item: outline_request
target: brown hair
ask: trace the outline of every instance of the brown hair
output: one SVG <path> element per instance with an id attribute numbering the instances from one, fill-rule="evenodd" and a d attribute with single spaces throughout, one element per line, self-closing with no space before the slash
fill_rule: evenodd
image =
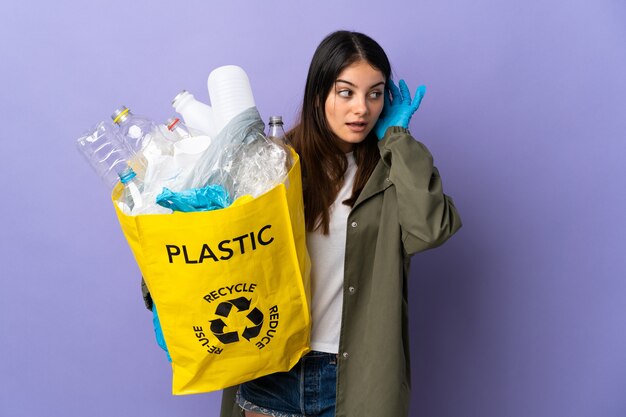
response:
<path id="1" fill-rule="evenodd" d="M 300 157 L 302 164 L 306 230 L 311 231 L 321 228 L 324 235 L 329 233 L 330 209 L 342 185 L 348 163 L 345 155 L 338 146 L 339 139 L 331 130 L 326 119 L 324 106 L 327 97 L 333 87 L 338 75 L 348 66 L 361 60 L 366 62 L 383 73 L 386 81 L 390 78 L 391 68 L 387 57 L 380 45 L 366 35 L 357 32 L 337 31 L 329 35 L 320 43 L 313 56 L 309 69 L 299 123 L 288 134 L 289 140 Z M 363 142 L 354 145 L 353 152 L 357 168 L 351 197 L 342 203 L 353 206 L 379 160 L 378 140 L 372 130 Z"/>

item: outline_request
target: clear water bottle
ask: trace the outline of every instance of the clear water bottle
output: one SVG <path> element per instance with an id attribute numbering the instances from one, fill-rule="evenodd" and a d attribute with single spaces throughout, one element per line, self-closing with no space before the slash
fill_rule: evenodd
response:
<path id="1" fill-rule="evenodd" d="M 144 147 L 150 142 L 152 132 L 156 129 L 155 123 L 150 119 L 140 116 L 134 115 L 126 106 L 122 106 L 111 115 L 114 123 L 118 125 L 125 142 L 134 155 L 139 155 Z"/>
<path id="2" fill-rule="evenodd" d="M 281 144 L 286 146 L 287 142 L 286 141 L 282 118 L 282 116 L 270 116 L 269 120 L 269 124 L 268 133 L 267 137 L 271 140 L 276 143 Z"/>
<path id="3" fill-rule="evenodd" d="M 172 100 L 172 105 L 177 113 L 179 113 L 183 118 L 187 126 L 191 128 L 199 131 L 213 139 L 217 135 L 214 118 L 213 109 L 208 105 L 195 99 L 193 95 L 184 89 Z"/>
<path id="4" fill-rule="evenodd" d="M 123 184 L 124 188 L 118 203 L 122 211 L 126 214 L 131 214 L 141 209 L 144 205 L 144 197 L 142 196 L 144 185 L 142 181 L 137 176 L 134 170 L 130 167 L 129 167 L 119 174 L 119 181 Z"/>
<path id="5" fill-rule="evenodd" d="M 132 157 L 129 161 L 129 165 L 135 170 L 136 174 L 143 178 L 148 164 L 143 152 L 147 146 L 151 144 L 153 136 L 156 132 L 156 124 L 151 120 L 145 117 L 134 115 L 126 106 L 122 106 L 111 115 L 113 122 L 119 126 L 121 135 L 126 145 L 130 150 Z"/>
<path id="6" fill-rule="evenodd" d="M 119 175 L 125 171 L 128 167 L 128 162 L 131 156 L 122 139 L 117 128 L 110 122 L 102 121 L 78 138 L 76 144 L 79 151 L 111 190 L 119 182 Z"/>
<path id="7" fill-rule="evenodd" d="M 293 162 L 292 160 L 291 153 L 286 137 L 283 125 L 282 116 L 270 116 L 269 120 L 269 124 L 267 138 L 274 143 L 282 147 L 286 154 L 286 169 L 289 170 Z"/>

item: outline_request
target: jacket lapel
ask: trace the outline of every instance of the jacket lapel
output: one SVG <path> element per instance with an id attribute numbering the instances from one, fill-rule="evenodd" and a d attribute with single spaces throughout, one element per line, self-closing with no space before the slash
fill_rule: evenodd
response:
<path id="1" fill-rule="evenodd" d="M 385 163 L 381 159 L 378 163 L 356 201 L 352 209 L 353 210 L 363 202 L 375 195 L 383 191 L 391 185 L 391 183 L 388 178 L 389 174 L 389 169 Z"/>

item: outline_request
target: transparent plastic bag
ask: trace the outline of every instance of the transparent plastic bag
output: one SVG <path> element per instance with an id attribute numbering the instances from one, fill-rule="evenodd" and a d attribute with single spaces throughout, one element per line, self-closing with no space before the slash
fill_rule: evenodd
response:
<path id="1" fill-rule="evenodd" d="M 283 147 L 267 139 L 263 133 L 265 126 L 255 106 L 241 113 L 230 121 L 217 136 L 205 154 L 198 159 L 193 175 L 187 184 L 188 188 L 200 188 L 207 185 L 217 183 L 223 185 L 234 199 L 244 195 L 251 195 L 255 197 L 264 193 L 282 181 L 287 172 L 286 166 L 287 152 Z"/>
<path id="2" fill-rule="evenodd" d="M 219 165 L 222 173 L 226 174 L 231 181 L 230 188 L 234 200 L 244 195 L 249 195 L 256 197 L 266 192 L 282 181 L 287 172 L 285 164 L 286 154 L 284 148 L 270 141 L 262 134 L 255 133 L 253 141 L 245 145 L 228 147 L 223 154 Z"/>

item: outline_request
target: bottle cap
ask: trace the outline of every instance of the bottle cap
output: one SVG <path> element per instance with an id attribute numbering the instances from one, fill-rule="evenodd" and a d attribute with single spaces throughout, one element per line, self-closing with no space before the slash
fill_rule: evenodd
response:
<path id="1" fill-rule="evenodd" d="M 176 106 L 176 102 L 181 99 L 186 95 L 190 95 L 190 94 L 187 90 L 183 90 L 177 94 L 173 99 L 171 103 L 174 106 Z"/>
<path id="2" fill-rule="evenodd" d="M 131 114 L 129 109 L 125 106 L 121 106 L 121 107 L 115 110 L 111 117 L 112 118 L 114 123 L 118 123 L 129 114 Z"/>
<path id="3" fill-rule="evenodd" d="M 283 124 L 282 117 L 283 116 L 270 116 L 269 121 L 270 124 Z"/>
<path id="4" fill-rule="evenodd" d="M 123 171 L 123 172 L 119 174 L 121 184 L 125 184 L 131 180 L 136 176 L 136 174 L 132 168 L 128 167 L 128 168 Z"/>
<path id="5" fill-rule="evenodd" d="M 180 123 L 180 119 L 175 117 L 174 117 L 167 119 L 166 123 L 165 123 L 168 129 L 168 130 L 172 131 L 176 126 L 176 125 Z"/>

